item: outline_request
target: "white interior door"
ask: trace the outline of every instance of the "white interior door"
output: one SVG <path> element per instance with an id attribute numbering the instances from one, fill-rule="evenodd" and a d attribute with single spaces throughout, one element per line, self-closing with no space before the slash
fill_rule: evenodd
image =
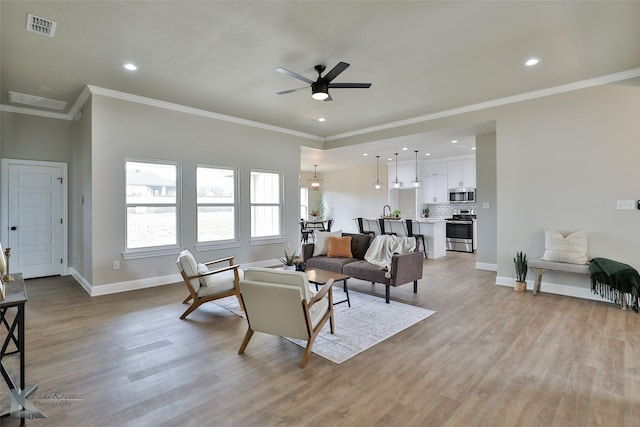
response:
<path id="1" fill-rule="evenodd" d="M 66 269 L 66 246 L 65 242 L 66 226 L 66 165 L 61 163 L 14 161 L 3 161 L 3 199 L 4 203 L 3 212 L 3 241 L 5 248 L 11 248 L 10 257 L 10 272 L 21 272 L 25 278 L 41 277 L 64 274 Z"/>

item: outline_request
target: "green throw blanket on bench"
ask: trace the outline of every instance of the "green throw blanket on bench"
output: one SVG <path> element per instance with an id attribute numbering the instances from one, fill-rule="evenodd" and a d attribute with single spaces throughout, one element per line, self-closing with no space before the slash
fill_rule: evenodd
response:
<path id="1" fill-rule="evenodd" d="M 595 258 L 590 261 L 589 269 L 591 276 L 592 288 L 592 292 L 600 295 L 619 305 L 622 298 L 627 298 L 627 303 L 634 311 L 638 312 L 638 298 L 640 294 L 640 276 L 637 270 L 630 266 L 619 262 L 604 258 Z"/>

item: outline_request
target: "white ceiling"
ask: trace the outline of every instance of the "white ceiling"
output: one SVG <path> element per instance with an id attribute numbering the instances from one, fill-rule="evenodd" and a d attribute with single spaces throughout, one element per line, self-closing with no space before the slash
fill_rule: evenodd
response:
<path id="1" fill-rule="evenodd" d="M 640 68 L 640 2 L 634 1 L 186 1 L 0 1 L 1 24 L 0 102 L 7 108 L 9 91 L 67 101 L 69 108 L 88 84 L 277 126 L 323 138 L 547 88 Z M 446 132 L 390 140 L 366 147 L 350 147 L 318 153 L 314 149 L 303 153 L 302 166 L 306 171 L 321 160 L 326 170 L 344 161 L 362 161 L 362 151 L 387 156 L 407 145 L 406 159 L 413 158 L 413 149 L 438 153 L 451 147 L 449 139 L 470 140 L 478 129 L 457 129 Z M 326 64 L 328 70 L 341 60 L 352 65 L 333 82 L 372 82 L 371 89 L 333 89 L 333 102 L 313 101 L 308 90 L 277 96 L 276 92 L 306 85 L 302 82 L 274 71 L 280 66 L 315 80 L 314 64 Z M 55 37 L 49 38 L 25 30 L 27 12 L 58 22 Z M 541 57 L 541 64 L 531 69 L 522 65 L 529 56 Z M 121 68 L 126 61 L 136 63 L 140 69 L 133 73 Z"/>

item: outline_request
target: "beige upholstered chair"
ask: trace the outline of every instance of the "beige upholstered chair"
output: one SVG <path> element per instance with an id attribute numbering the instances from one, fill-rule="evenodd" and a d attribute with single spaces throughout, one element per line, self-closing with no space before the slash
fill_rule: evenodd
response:
<path id="1" fill-rule="evenodd" d="M 238 297 L 242 309 L 242 302 L 239 297 L 239 292 L 238 283 L 240 279 L 239 265 L 233 265 L 234 257 L 228 257 L 211 261 L 204 263 L 198 263 L 193 255 L 190 251 L 185 249 L 179 255 L 176 262 L 190 295 L 182 303 L 187 303 L 191 300 L 193 300 L 192 304 L 182 315 L 179 319 L 183 319 L 203 303 L 222 298 L 235 295 Z M 221 268 L 210 269 L 214 264 L 222 264 Z M 227 266 L 221 263 L 227 263 Z"/>
<path id="2" fill-rule="evenodd" d="M 329 319 L 331 332 L 334 333 L 334 317 L 332 291 L 333 280 L 328 281 L 316 294 L 310 289 L 307 277 L 304 272 L 288 271 L 264 268 L 249 268 L 244 273 L 244 279 L 240 280 L 240 296 L 245 308 L 248 324 L 248 328 L 238 353 L 243 354 L 254 332 L 261 332 L 269 334 L 307 340 L 307 345 L 300 365 L 301 369 L 306 366 L 315 338 Z"/>

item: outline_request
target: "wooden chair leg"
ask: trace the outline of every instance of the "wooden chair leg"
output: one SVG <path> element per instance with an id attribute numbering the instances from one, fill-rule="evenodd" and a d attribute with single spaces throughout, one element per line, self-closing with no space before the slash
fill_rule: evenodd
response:
<path id="1" fill-rule="evenodd" d="M 198 306 L 202 304 L 202 302 L 198 301 L 194 301 L 192 305 L 180 316 L 180 319 L 184 320 L 189 314 L 195 310 Z"/>
<path id="2" fill-rule="evenodd" d="M 184 304 L 189 302 L 192 298 L 192 297 L 190 294 L 182 303 Z"/>
<path id="3" fill-rule="evenodd" d="M 243 340 L 240 348 L 238 352 L 238 354 L 243 354 L 254 332 L 249 326 Z"/>

